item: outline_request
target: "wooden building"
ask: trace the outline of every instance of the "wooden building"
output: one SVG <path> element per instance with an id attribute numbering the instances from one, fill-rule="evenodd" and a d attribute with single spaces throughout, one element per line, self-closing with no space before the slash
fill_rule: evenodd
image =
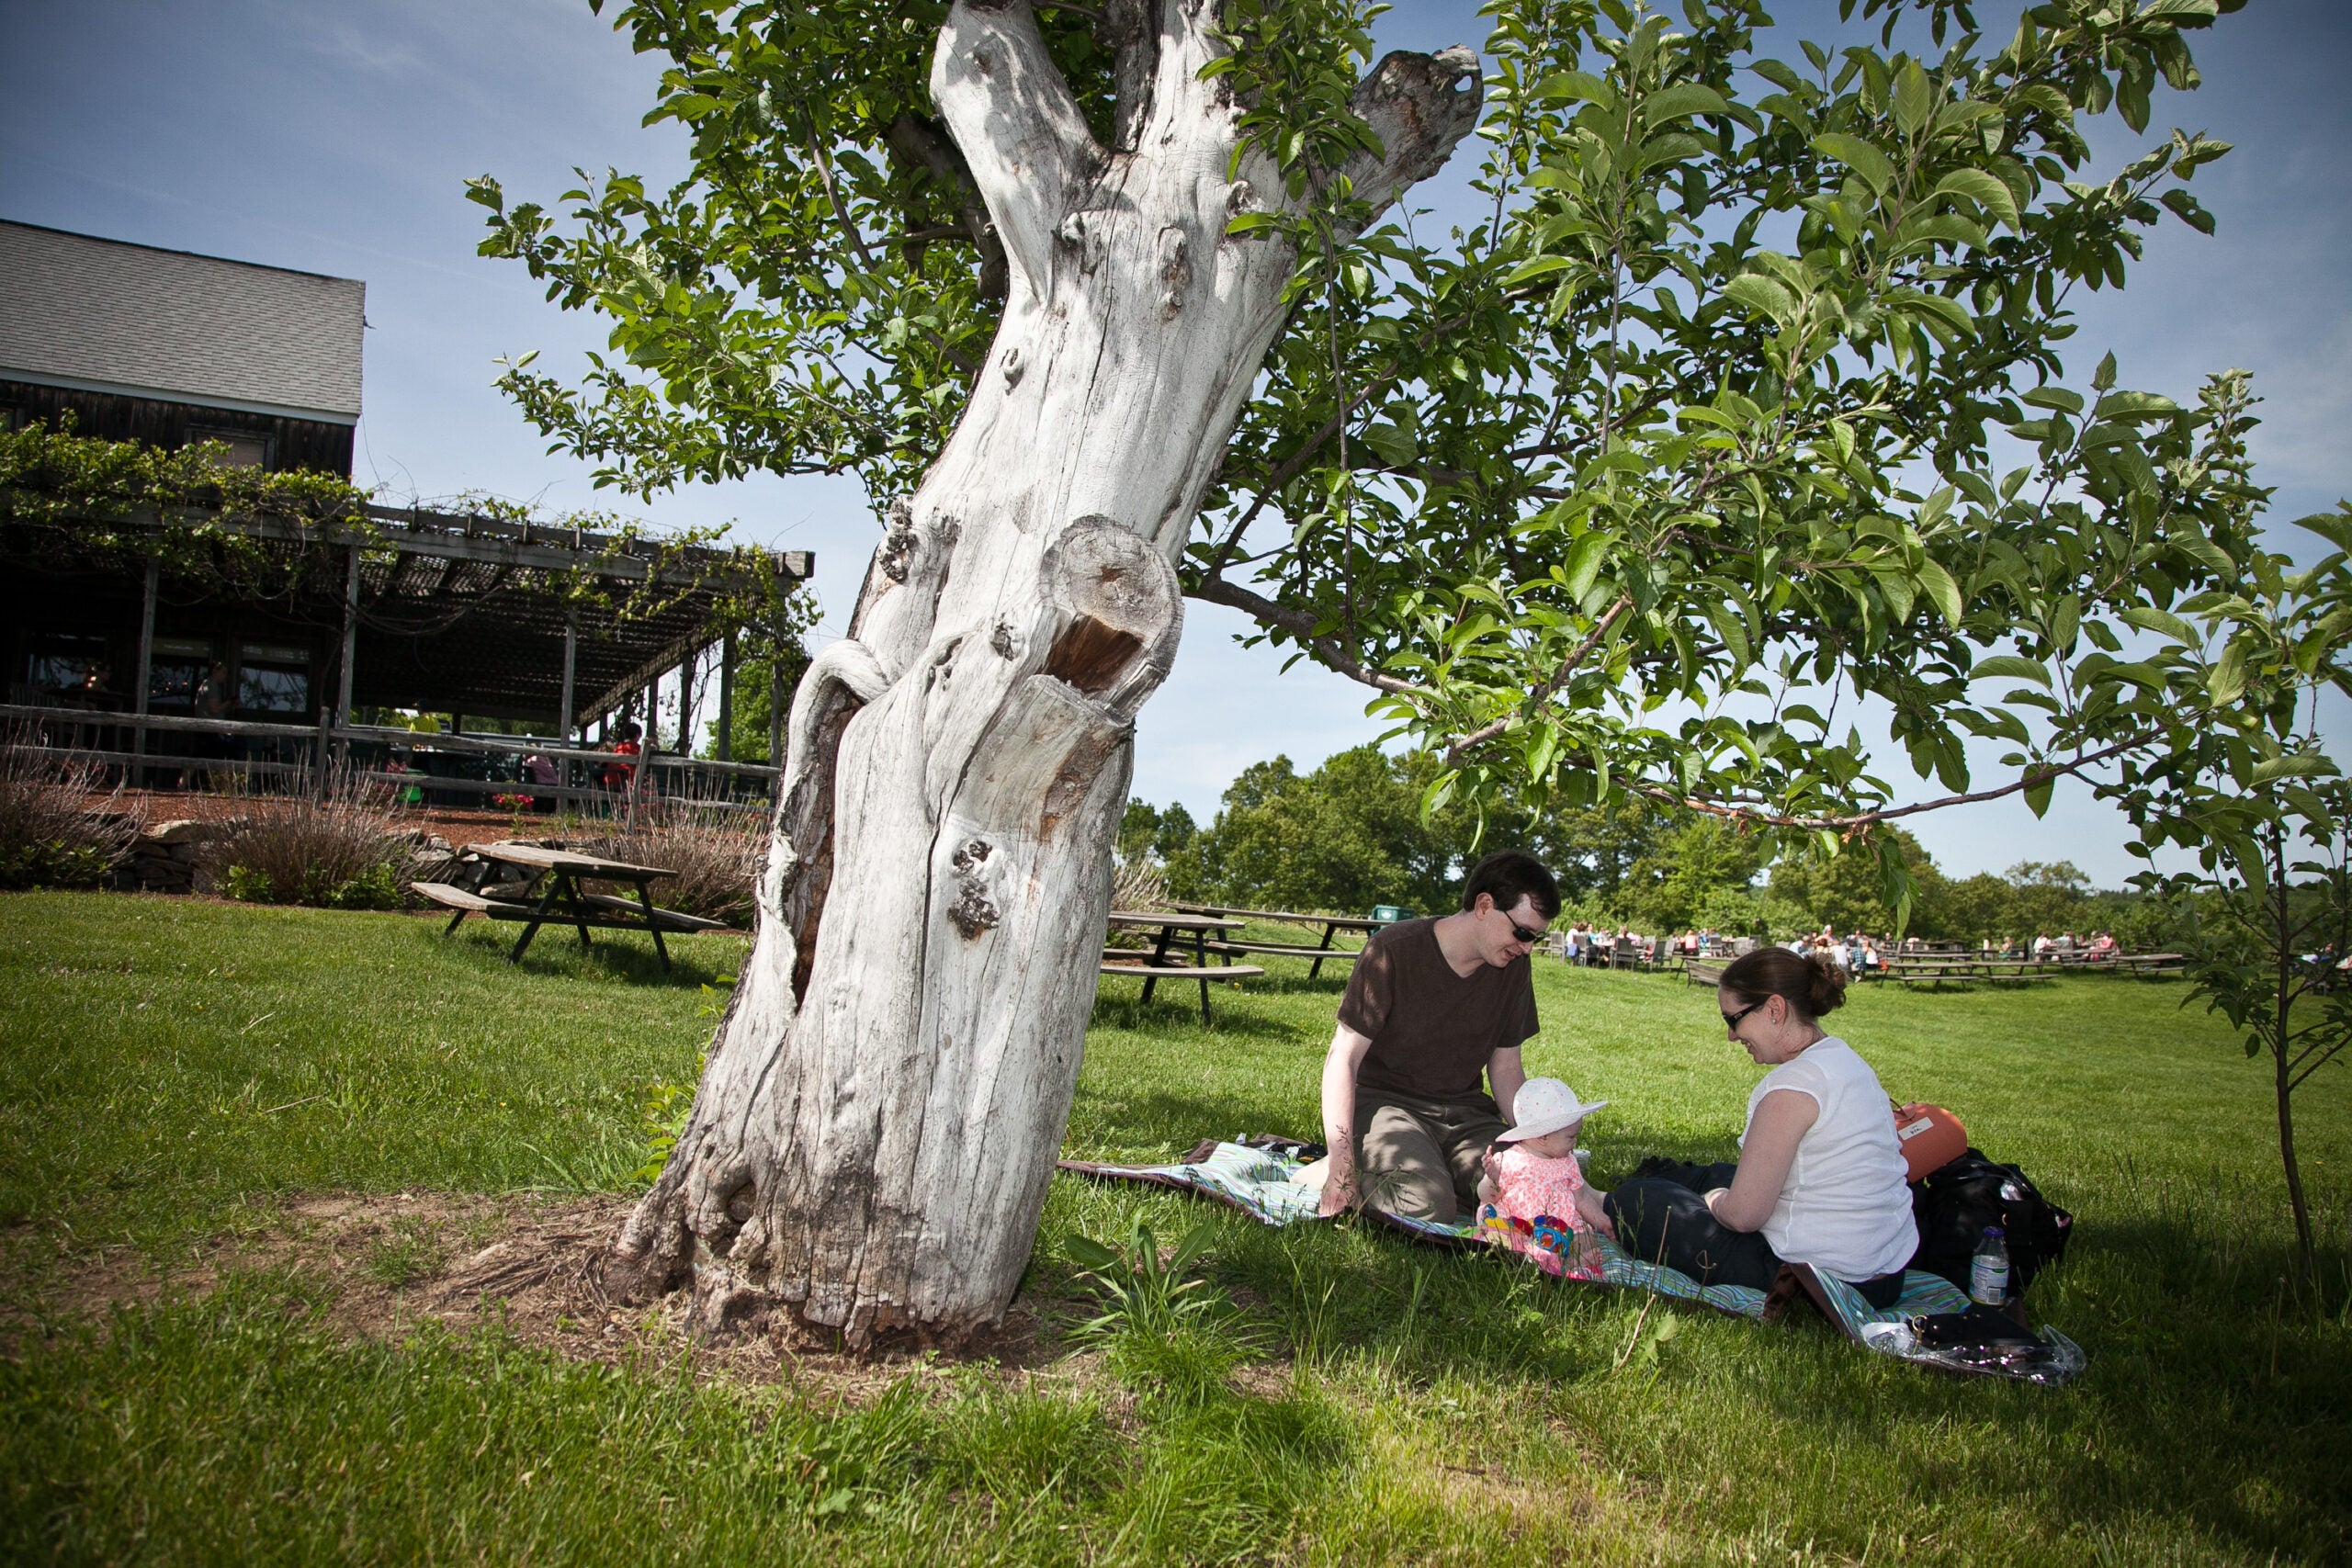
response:
<path id="1" fill-rule="evenodd" d="M 807 554 L 678 547 L 503 518 L 371 506 L 327 524 L 269 513 L 74 518 L 0 499 L 0 652 L 7 670 L 6 717 L 55 709 L 126 716 L 142 756 L 223 753 L 201 723 L 313 727 L 322 737 L 351 729 L 359 709 L 401 708 L 525 723 L 559 745 L 573 743 L 603 716 L 645 711 L 650 687 L 673 671 L 689 694 L 699 667 L 722 689 L 705 715 L 724 706 L 735 639 L 749 604 L 770 604 L 810 574 Z M 233 463 L 347 475 L 360 400 L 363 284 L 0 222 L 0 421 L 56 424 L 70 412 L 77 433 L 170 447 L 205 437 L 228 441 Z M 183 551 L 84 547 L 84 540 L 196 527 L 230 535 L 243 570 L 221 570 Z"/>
<path id="2" fill-rule="evenodd" d="M 363 282 L 161 249 L 0 220 L 0 423 L 55 422 L 71 412 L 79 434 L 174 449 L 204 438 L 228 443 L 232 463 L 277 470 L 305 468 L 349 476 L 361 398 L 365 286 Z"/>

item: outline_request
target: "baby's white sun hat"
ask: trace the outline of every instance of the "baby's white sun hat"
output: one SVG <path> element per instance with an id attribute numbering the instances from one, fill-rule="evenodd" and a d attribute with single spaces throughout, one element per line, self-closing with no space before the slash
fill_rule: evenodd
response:
<path id="1" fill-rule="evenodd" d="M 1587 1114 L 1607 1106 L 1607 1101 L 1582 1103 L 1573 1089 L 1557 1078 L 1538 1077 L 1525 1080 L 1514 1100 L 1515 1124 L 1498 1137 L 1498 1142 L 1517 1142 L 1542 1136 L 1580 1122 Z"/>

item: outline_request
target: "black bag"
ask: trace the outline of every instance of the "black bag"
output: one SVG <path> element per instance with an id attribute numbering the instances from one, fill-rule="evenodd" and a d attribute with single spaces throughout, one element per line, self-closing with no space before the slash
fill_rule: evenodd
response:
<path id="1" fill-rule="evenodd" d="M 2041 1269 L 2062 1258 L 2071 1235 L 2072 1214 L 2047 1201 L 2018 1167 L 1995 1163 L 1974 1147 L 1910 1186 L 1920 1245 L 1908 1267 L 1940 1276 L 1964 1291 L 1968 1289 L 1973 1257 L 1986 1225 L 2003 1225 L 2014 1289 L 2021 1294 Z"/>
<path id="2" fill-rule="evenodd" d="M 1973 1303 L 1962 1312 L 1923 1315 L 1910 1320 L 1917 1347 L 1938 1350 L 1973 1348 L 2041 1348 L 2042 1340 L 2030 1330 L 2023 1328 L 1999 1310 Z"/>

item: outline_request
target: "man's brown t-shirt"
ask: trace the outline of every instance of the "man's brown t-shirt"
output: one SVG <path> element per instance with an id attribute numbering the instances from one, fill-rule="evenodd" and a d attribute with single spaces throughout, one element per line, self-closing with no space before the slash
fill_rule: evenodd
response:
<path id="1" fill-rule="evenodd" d="M 1529 959 L 1523 955 L 1501 969 L 1483 964 L 1467 978 L 1457 975 L 1443 955 L 1434 933 L 1434 917 L 1388 926 L 1372 936 L 1357 962 L 1338 1013 L 1338 1023 L 1373 1040 L 1357 1075 L 1358 1089 L 1393 1092 L 1440 1101 L 1493 1106 L 1482 1080 L 1494 1052 L 1517 1046 L 1538 1032 Z"/>

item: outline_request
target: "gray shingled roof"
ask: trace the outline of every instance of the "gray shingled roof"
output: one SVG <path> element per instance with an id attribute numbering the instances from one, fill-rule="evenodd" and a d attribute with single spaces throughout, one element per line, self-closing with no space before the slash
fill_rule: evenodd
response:
<path id="1" fill-rule="evenodd" d="M 351 423 L 360 414 L 364 282 L 148 247 L 0 220 L 0 378 L 160 395 L 177 400 Z"/>

